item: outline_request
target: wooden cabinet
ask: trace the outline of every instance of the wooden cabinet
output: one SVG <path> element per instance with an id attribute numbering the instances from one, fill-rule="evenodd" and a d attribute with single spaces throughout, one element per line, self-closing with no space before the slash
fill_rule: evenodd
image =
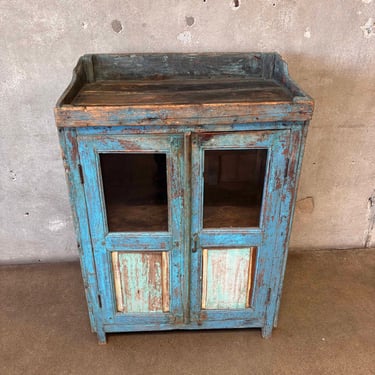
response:
<path id="1" fill-rule="evenodd" d="M 86 55 L 80 58 L 71 83 L 56 105 L 55 112 L 69 188 L 91 324 L 101 343 L 106 341 L 106 332 L 260 327 L 264 337 L 270 336 L 272 329 L 276 324 L 297 184 L 307 127 L 313 111 L 313 100 L 300 90 L 288 75 L 286 64 L 277 54 L 194 54 Z"/>

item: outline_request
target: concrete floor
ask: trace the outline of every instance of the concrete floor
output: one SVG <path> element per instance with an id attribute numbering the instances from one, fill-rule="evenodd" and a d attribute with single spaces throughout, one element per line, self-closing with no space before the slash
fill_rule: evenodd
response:
<path id="1" fill-rule="evenodd" d="M 290 254 L 288 262 L 280 313 L 279 326 L 269 340 L 261 339 L 259 330 L 232 330 L 187 332 L 114 334 L 108 335 L 108 345 L 98 346 L 96 336 L 90 332 L 80 272 L 78 263 L 43 264 L 20 266 L 0 266 L 0 375 L 21 374 L 180 374 L 375 374 L 375 249 L 370 250 L 334 251 L 319 251 Z"/>

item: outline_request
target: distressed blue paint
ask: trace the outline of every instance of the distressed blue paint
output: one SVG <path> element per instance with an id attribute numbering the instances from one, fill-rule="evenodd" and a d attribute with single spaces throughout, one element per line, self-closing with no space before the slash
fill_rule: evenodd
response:
<path id="1" fill-rule="evenodd" d="M 248 274 L 251 249 L 235 249 L 221 249 L 220 250 L 212 249 L 207 250 L 207 268 L 202 270 L 203 275 L 206 275 L 206 285 L 201 286 L 206 290 L 206 296 L 202 297 L 205 309 L 238 309 L 246 307 L 247 300 L 248 278 L 252 276 Z"/>
<path id="2" fill-rule="evenodd" d="M 307 121 L 311 119 L 312 104 L 308 101 L 304 102 L 269 104 L 258 104 L 254 105 L 246 103 L 238 105 L 227 104 L 215 105 L 215 112 L 209 107 L 203 107 L 199 105 L 186 105 L 182 108 L 170 108 L 163 110 L 146 106 L 140 106 L 136 108 L 106 107 L 106 113 L 98 113 L 96 108 L 88 107 L 76 107 L 72 109 L 69 107 L 61 107 L 57 116 L 59 121 L 65 122 L 66 126 L 73 127 L 102 126 L 115 126 L 132 125 L 136 126 L 151 125 L 159 126 L 163 125 L 167 126 L 171 124 L 205 125 L 214 124 L 226 124 L 235 122 L 244 123 L 250 122 L 255 119 L 260 122 L 285 121 L 293 120 L 298 121 Z"/>
<path id="3" fill-rule="evenodd" d="M 68 185 L 74 223 L 80 257 L 81 267 L 90 321 L 92 331 L 97 333 L 105 342 L 102 320 L 98 304 L 98 290 L 95 265 L 89 230 L 88 229 L 88 220 L 86 202 L 82 185 L 80 179 L 79 170 L 78 166 L 80 162 L 77 147 L 76 131 L 73 129 L 62 129 L 59 133 L 59 137 L 67 180 Z"/>
<path id="4" fill-rule="evenodd" d="M 271 327 L 268 336 L 271 334 L 272 328 L 277 326 L 277 322 L 283 282 L 286 265 L 289 241 L 294 213 L 298 182 L 301 168 L 305 142 L 308 127 L 301 125 L 292 129 L 291 134 L 291 145 L 288 159 L 292 160 L 290 167 L 289 173 L 286 177 L 284 188 L 284 193 L 285 199 L 282 201 L 280 211 L 281 220 L 279 222 L 277 247 L 281 250 L 275 254 L 273 263 L 271 283 L 272 291 L 270 298 L 270 302 L 266 312 L 267 316 L 267 326 Z"/>
<path id="5" fill-rule="evenodd" d="M 285 153 L 288 149 L 290 140 L 290 130 L 273 132 L 269 131 L 261 132 L 241 132 L 210 134 L 210 136 L 195 134 L 192 141 L 192 164 L 193 168 L 192 179 L 192 236 L 197 233 L 200 245 L 197 253 L 192 253 L 191 264 L 191 310 L 191 321 L 201 321 L 201 312 L 200 303 L 202 296 L 201 278 L 202 274 L 202 247 L 208 245 L 214 247 L 235 247 L 239 244 L 246 246 L 257 246 L 256 273 L 253 291 L 254 312 L 249 311 L 249 315 L 262 313 L 265 320 L 265 307 L 268 293 L 269 271 L 272 266 L 273 249 L 277 234 L 275 230 L 277 225 L 279 209 L 282 195 L 282 186 L 286 164 Z M 261 216 L 259 229 L 237 230 L 220 229 L 214 230 L 202 230 L 203 172 L 204 164 L 203 160 L 204 150 L 209 149 L 248 149 L 250 148 L 267 148 L 268 156 L 264 195 Z M 244 242 L 244 231 L 250 240 L 254 239 L 256 243 Z M 231 316 L 231 312 L 229 309 L 226 315 Z M 203 246 L 201 240 L 205 241 Z"/>
<path id="6" fill-rule="evenodd" d="M 200 133 L 192 133 L 192 204 L 190 217 L 189 208 L 183 201 L 190 201 L 190 192 L 182 188 L 182 184 L 189 185 L 189 163 L 185 162 L 184 157 L 189 157 L 189 153 L 183 152 L 184 147 L 189 147 L 188 141 L 183 142 L 182 136 L 171 136 L 160 134 L 151 136 L 134 134 L 126 137 L 123 133 L 111 135 L 111 128 L 104 135 L 96 132 L 91 137 L 87 131 L 78 137 L 80 155 L 85 179 L 87 207 L 90 223 L 100 287 L 98 291 L 102 298 L 103 307 L 94 314 L 101 317 L 103 322 L 100 328 L 113 324 L 124 327 L 118 330 L 126 331 L 125 325 L 141 325 L 145 331 L 153 319 L 158 326 L 171 324 L 175 328 L 195 329 L 202 328 L 223 328 L 231 326 L 239 326 L 254 327 L 250 321 L 266 322 L 265 310 L 268 288 L 271 284 L 277 289 L 281 281 L 275 272 L 272 277 L 269 271 L 278 267 L 271 259 L 276 256 L 276 237 L 280 235 L 277 220 L 282 194 L 289 194 L 276 186 L 278 181 L 283 179 L 286 164 L 285 152 L 291 140 L 291 131 L 283 127 L 284 131 L 280 131 L 219 133 L 203 142 L 199 139 Z M 169 174 L 173 172 L 176 176 L 177 185 L 170 184 L 169 196 L 173 197 L 170 207 L 170 232 L 126 233 L 108 233 L 105 222 L 104 202 L 101 191 L 101 186 L 97 153 L 101 152 L 165 152 L 169 161 Z M 203 149 L 268 148 L 267 179 L 265 193 L 269 208 L 262 211 L 260 228 L 241 228 L 217 230 L 210 229 L 202 230 L 202 219 L 201 204 L 203 191 L 201 177 L 203 162 L 202 157 Z M 200 247 L 256 246 L 260 249 L 257 257 L 253 307 L 242 310 L 237 308 L 224 310 L 205 310 L 203 314 L 200 308 L 201 298 L 201 288 L 200 284 L 201 266 L 200 258 L 201 248 L 186 262 L 192 247 L 183 222 L 191 217 L 191 233 L 199 232 Z M 171 314 L 157 313 L 152 319 L 148 313 L 116 313 L 114 294 L 113 277 L 109 267 L 111 251 L 131 252 L 135 250 L 144 251 L 170 250 L 171 286 Z M 277 292 L 271 296 L 267 311 L 271 311 L 276 305 L 271 305 L 277 296 Z M 268 335 L 269 330 L 268 325 L 259 322 L 258 327 L 264 327 L 263 334 Z M 188 284 L 187 271 L 190 271 L 190 298 L 187 299 Z M 132 149 L 128 151 L 124 145 L 131 145 Z M 279 259 L 284 259 L 282 252 Z"/>
<path id="7" fill-rule="evenodd" d="M 139 251 L 162 250 L 169 251 L 170 289 L 170 312 L 166 313 L 168 320 L 182 321 L 183 317 L 182 297 L 180 284 L 181 272 L 184 260 L 183 251 L 184 246 L 183 237 L 183 217 L 182 210 L 183 188 L 182 184 L 184 172 L 182 166 L 183 137 L 179 135 L 147 136 L 121 136 L 115 137 L 107 135 L 101 136 L 91 136 L 87 135 L 78 137 L 79 149 L 85 182 L 85 189 L 92 243 L 93 243 L 100 294 L 102 298 L 102 310 L 103 320 L 105 324 L 118 322 L 119 315 L 116 311 L 116 306 L 113 273 L 110 266 L 111 262 L 110 255 L 111 251 Z M 105 208 L 99 164 L 99 156 L 100 152 L 164 152 L 167 156 L 168 174 L 169 218 L 169 232 L 119 233 L 108 233 L 105 214 Z M 144 319 L 140 315 L 138 319 Z"/>
<path id="8" fill-rule="evenodd" d="M 121 287 L 124 309 L 127 312 L 133 313 L 148 312 L 163 312 L 162 299 L 162 266 L 161 253 L 153 253 L 160 256 L 154 256 L 140 252 L 136 253 L 129 253 L 119 252 L 119 259 Z"/>
<path id="9" fill-rule="evenodd" d="M 276 324 L 293 212 L 306 132 L 312 114 L 313 102 L 289 77 L 286 64 L 278 54 L 266 54 L 186 55 L 170 54 L 168 55 L 87 55 L 81 58 L 74 72 L 73 80 L 57 104 L 55 112 L 69 187 L 91 325 L 101 342 L 105 342 L 106 332 L 184 329 L 202 329 L 260 327 L 264 337 L 268 337 Z M 189 75 L 198 76 L 218 75 L 253 76 L 274 80 L 292 94 L 290 102 L 268 103 L 192 103 L 184 105 L 136 106 L 75 106 L 70 103 L 85 82 L 95 82 L 98 78 L 138 76 L 141 80 L 162 72 L 166 77 L 177 77 L 186 73 L 186 67 L 190 67 Z M 167 160 L 169 227 L 167 232 L 124 232 L 108 233 L 98 157 L 99 152 L 165 153 Z M 268 150 L 268 155 L 263 204 L 259 228 L 202 229 L 203 175 L 203 151 L 209 149 L 243 149 L 263 148 Z M 247 248 L 256 246 L 255 273 L 252 304 L 247 308 L 241 308 L 243 302 L 225 305 L 223 309 L 201 309 L 202 278 L 202 247 L 209 252 L 225 248 Z M 147 254 L 154 256 L 163 251 L 168 252 L 169 268 L 170 312 L 153 311 L 141 305 L 132 307 L 128 312 L 117 312 L 111 258 L 112 252 L 119 252 L 134 274 L 128 281 L 123 280 L 123 288 L 131 286 L 133 297 L 138 285 L 148 296 L 155 292 L 160 299 L 160 286 L 150 288 L 147 277 L 138 275 L 147 273 L 145 264 L 140 264 L 139 258 Z M 84 182 L 82 186 L 79 167 L 81 163 Z M 200 64 L 196 61 L 211 61 L 214 65 Z M 232 261 L 236 260 L 238 254 L 232 253 Z M 228 297 L 224 286 L 223 293 L 216 293 Z"/>
<path id="10" fill-rule="evenodd" d="M 110 251 L 131 251 L 141 249 L 151 251 L 159 251 L 165 249 L 169 249 L 172 245 L 172 235 L 167 232 L 141 232 L 143 233 L 135 232 L 124 232 L 122 233 L 110 233 L 104 237 L 105 247 Z"/>
<path id="11" fill-rule="evenodd" d="M 189 125 L 182 123 L 178 125 L 172 124 L 167 126 L 163 125 L 136 126 L 129 126 L 107 127 L 103 126 L 93 127 L 84 127 L 76 128 L 77 136 L 91 135 L 89 136 L 106 134 L 114 136 L 120 135 L 141 134 L 163 134 L 167 133 L 180 134 L 185 134 L 191 132 L 197 133 L 202 132 L 218 132 L 241 131 L 250 131 L 269 130 L 271 131 L 287 129 L 296 127 L 298 129 L 305 124 L 301 121 L 297 122 L 284 121 L 286 122 L 266 122 L 262 123 L 258 122 L 248 123 L 235 122 L 230 124 L 216 124 L 196 125 L 198 124 Z M 190 148 L 190 143 L 188 145 Z"/>
<path id="12" fill-rule="evenodd" d="M 123 332 L 146 331 L 175 330 L 190 330 L 213 329 L 224 329 L 247 328 L 261 328 L 264 320 L 256 318 L 242 319 L 212 320 L 208 320 L 197 322 L 192 322 L 188 324 L 178 324 L 178 325 L 170 323 L 146 323 L 140 324 L 133 321 L 121 324 L 111 325 L 105 325 L 104 328 L 106 332 Z"/>
<path id="13" fill-rule="evenodd" d="M 200 245 L 202 248 L 209 247 L 225 247 L 230 241 L 234 234 L 236 235 L 236 246 L 243 247 L 249 246 L 250 243 L 253 246 L 260 246 L 262 242 L 263 235 L 263 231 L 260 229 L 250 229 L 242 228 L 239 230 L 235 228 L 231 229 L 226 229 L 224 228 L 219 230 L 213 230 L 203 229 L 199 237 Z"/>
<path id="14" fill-rule="evenodd" d="M 278 229 L 281 218 L 280 210 L 283 196 L 285 193 L 285 178 L 287 163 L 287 159 L 284 154 L 289 155 L 289 149 L 291 146 L 291 133 L 290 131 L 287 138 L 277 143 L 278 152 L 274 154 L 274 163 L 280 167 L 276 172 L 274 176 L 274 183 L 271 188 L 269 199 L 269 204 L 274 205 L 274 212 L 272 216 L 269 216 L 269 223 L 267 232 L 264 233 L 263 244 L 264 253 L 263 251 L 262 254 L 263 258 L 259 260 L 264 263 L 267 271 L 264 275 L 263 280 L 263 290 L 261 303 L 265 306 L 264 317 L 264 324 L 262 328 L 262 337 L 269 337 L 272 331 L 272 325 L 269 324 L 270 320 L 266 312 L 271 309 L 275 309 L 274 300 L 272 296 L 275 291 L 274 289 L 275 285 L 271 283 L 272 272 L 272 268 L 275 258 L 279 257 L 283 250 L 277 246 L 280 241 L 280 233 Z M 277 188 L 276 180 L 282 181 L 282 185 Z M 280 278 L 280 273 L 276 275 L 277 283 L 281 281 Z"/>

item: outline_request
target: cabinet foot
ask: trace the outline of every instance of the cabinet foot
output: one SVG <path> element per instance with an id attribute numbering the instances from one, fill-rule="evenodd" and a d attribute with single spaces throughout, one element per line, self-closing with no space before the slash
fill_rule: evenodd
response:
<path id="1" fill-rule="evenodd" d="M 97 334 L 98 342 L 99 345 L 104 345 L 107 343 L 106 336 L 106 332 L 105 334 L 104 330 L 98 330 Z"/>
<path id="2" fill-rule="evenodd" d="M 267 325 L 267 326 L 262 327 L 261 332 L 263 338 L 266 339 L 270 338 L 272 335 L 272 329 L 273 329 L 272 325 L 270 326 Z"/>

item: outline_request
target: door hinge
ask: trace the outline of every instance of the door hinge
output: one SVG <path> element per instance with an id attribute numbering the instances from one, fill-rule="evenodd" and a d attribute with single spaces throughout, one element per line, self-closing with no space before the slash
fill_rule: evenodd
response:
<path id="1" fill-rule="evenodd" d="M 288 178 L 289 167 L 289 163 L 290 159 L 288 157 L 286 160 L 286 164 L 284 174 L 284 178 L 286 181 L 287 176 Z"/>
<path id="2" fill-rule="evenodd" d="M 80 177 L 80 181 L 83 186 L 84 183 L 84 177 L 83 173 L 82 166 L 81 164 L 78 164 L 79 175 Z"/>
<path id="3" fill-rule="evenodd" d="M 101 297 L 98 293 L 98 302 L 99 308 L 102 308 L 102 302 Z"/>
<path id="4" fill-rule="evenodd" d="M 266 304 L 269 304 L 271 296 L 271 288 L 269 288 L 267 292 Z"/>

